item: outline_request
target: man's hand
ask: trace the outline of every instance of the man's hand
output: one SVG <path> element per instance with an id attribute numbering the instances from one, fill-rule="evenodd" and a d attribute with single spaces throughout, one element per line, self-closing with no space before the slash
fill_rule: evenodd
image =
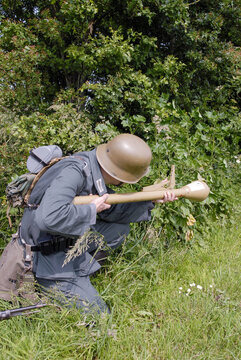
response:
<path id="1" fill-rule="evenodd" d="M 91 203 L 94 203 L 96 206 L 96 212 L 98 213 L 104 210 L 110 209 L 111 205 L 105 203 L 105 202 L 107 199 L 109 195 L 110 194 L 104 194 L 104 195 L 92 201 Z"/>
<path id="2" fill-rule="evenodd" d="M 152 202 L 157 203 L 162 203 L 171 202 L 178 199 L 175 195 L 175 193 L 174 193 L 170 190 L 171 191 L 166 191 L 163 199 L 159 200 L 155 200 Z"/>

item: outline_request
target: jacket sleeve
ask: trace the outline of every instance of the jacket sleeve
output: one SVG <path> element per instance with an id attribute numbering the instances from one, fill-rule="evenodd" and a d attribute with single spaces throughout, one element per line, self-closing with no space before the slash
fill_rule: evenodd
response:
<path id="1" fill-rule="evenodd" d="M 82 205 L 73 205 L 72 202 L 73 198 L 80 192 L 85 182 L 85 178 L 79 166 L 72 164 L 65 167 L 55 178 L 47 189 L 39 206 L 35 213 L 35 220 L 41 231 L 57 234 L 78 236 L 83 234 L 88 229 L 89 225 L 92 225 L 96 223 L 96 207 L 94 204 Z"/>

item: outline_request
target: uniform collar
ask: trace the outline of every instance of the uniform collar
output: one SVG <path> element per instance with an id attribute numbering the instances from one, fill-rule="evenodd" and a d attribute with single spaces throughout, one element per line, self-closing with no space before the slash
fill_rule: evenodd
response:
<path id="1" fill-rule="evenodd" d="M 99 164 L 97 160 L 96 153 L 96 148 L 88 153 L 90 162 L 89 160 L 94 185 L 97 191 L 99 196 L 101 196 L 108 192 L 101 172 Z"/>

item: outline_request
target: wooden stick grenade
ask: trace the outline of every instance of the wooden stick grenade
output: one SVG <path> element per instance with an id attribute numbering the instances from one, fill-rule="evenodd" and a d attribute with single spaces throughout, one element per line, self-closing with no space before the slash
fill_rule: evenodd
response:
<path id="1" fill-rule="evenodd" d="M 151 191 L 146 191 L 127 193 L 117 194 L 110 194 L 106 202 L 108 204 L 113 204 L 133 202 L 148 201 L 158 200 L 163 198 L 165 194 L 169 189 Z M 205 182 L 197 180 L 179 189 L 170 189 L 174 193 L 176 197 L 182 197 L 194 201 L 200 202 L 204 200 L 208 197 L 210 190 L 208 186 Z M 90 195 L 88 196 L 78 196 L 73 199 L 73 204 L 78 205 L 91 203 L 94 199 L 98 198 L 98 195 Z M 157 185 L 154 184 L 153 187 Z"/>

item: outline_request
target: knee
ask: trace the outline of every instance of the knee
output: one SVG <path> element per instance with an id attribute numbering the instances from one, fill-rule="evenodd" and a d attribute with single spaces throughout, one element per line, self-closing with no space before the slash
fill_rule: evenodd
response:
<path id="1" fill-rule="evenodd" d="M 110 248 L 114 249 L 121 245 L 126 237 L 129 233 L 130 229 L 130 225 L 128 224 L 109 223 L 102 221 L 97 221 L 96 225 L 92 226 L 92 230 L 96 231 L 103 235 L 104 236 L 104 240 L 108 245 Z"/>
<path id="2" fill-rule="evenodd" d="M 109 246 L 113 249 L 117 248 L 118 247 L 122 244 L 129 233 L 130 229 L 130 228 L 129 224 L 112 224 L 112 225 L 109 229 L 109 230 L 105 235 L 105 240 Z"/>
<path id="3" fill-rule="evenodd" d="M 116 231 L 116 234 L 120 236 L 127 236 L 129 234 L 130 230 L 130 225 L 128 224 L 112 224 L 114 225 L 114 229 L 112 230 Z"/>

